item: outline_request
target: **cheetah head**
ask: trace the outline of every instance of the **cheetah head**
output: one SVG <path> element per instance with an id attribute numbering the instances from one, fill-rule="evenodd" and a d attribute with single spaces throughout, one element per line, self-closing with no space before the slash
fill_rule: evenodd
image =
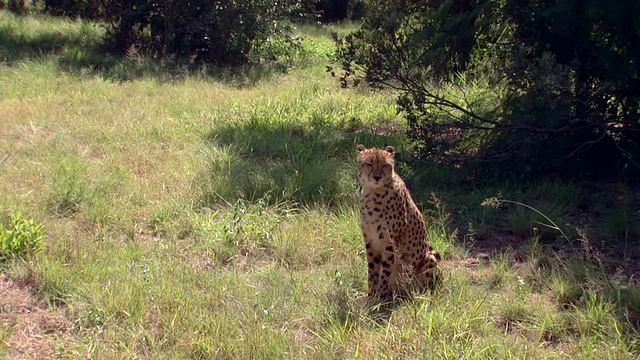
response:
<path id="1" fill-rule="evenodd" d="M 394 170 L 394 164 L 395 148 L 392 146 L 388 146 L 384 149 L 372 148 L 367 149 L 364 145 L 358 145 L 356 149 L 358 153 L 357 161 L 358 163 L 358 178 L 363 187 L 372 186 L 378 186 L 387 183 L 392 177 Z"/>

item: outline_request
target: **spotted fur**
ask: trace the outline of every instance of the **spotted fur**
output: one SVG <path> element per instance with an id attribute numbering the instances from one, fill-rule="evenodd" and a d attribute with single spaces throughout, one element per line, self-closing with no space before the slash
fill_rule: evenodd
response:
<path id="1" fill-rule="evenodd" d="M 372 148 L 367 149 L 362 145 L 357 145 L 358 178 L 362 187 L 361 202 L 361 226 L 364 237 L 368 267 L 368 294 L 370 298 L 390 299 L 396 291 L 409 282 L 404 279 L 408 274 L 421 289 L 433 287 L 436 283 L 439 271 L 440 254 L 429 245 L 426 224 L 420 211 L 414 203 L 404 182 L 394 170 L 395 147 L 389 146 L 384 149 Z"/>

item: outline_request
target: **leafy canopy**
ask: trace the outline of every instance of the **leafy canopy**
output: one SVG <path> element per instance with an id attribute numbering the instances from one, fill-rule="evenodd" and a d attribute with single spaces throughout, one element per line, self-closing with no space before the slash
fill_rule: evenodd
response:
<path id="1" fill-rule="evenodd" d="M 375 88 L 395 89 L 402 110 L 406 113 L 411 136 L 423 157 L 442 163 L 477 164 L 516 173 L 556 173 L 602 175 L 639 168 L 640 124 L 640 3 L 631 0 L 612 2 L 600 0 L 570 1 L 530 0 L 443 0 L 432 2 L 413 0 L 371 0 L 368 14 L 359 30 L 341 39 L 336 37 L 343 86 L 356 85 L 362 80 Z"/>

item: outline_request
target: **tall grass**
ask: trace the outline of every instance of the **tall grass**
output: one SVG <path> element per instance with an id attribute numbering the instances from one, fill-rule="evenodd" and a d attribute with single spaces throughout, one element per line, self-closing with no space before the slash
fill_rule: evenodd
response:
<path id="1" fill-rule="evenodd" d="M 253 69 L 189 69 L 163 75 L 159 65 L 120 59 L 96 60 L 90 48 L 103 37 L 99 25 L 40 16 L 18 17 L 0 11 L 0 35 L 13 41 L 16 48 L 0 47 L 5 62 L 0 67 L 0 171 L 0 212 L 4 217 L 19 211 L 46 227 L 42 250 L 32 260 L 0 264 L 6 276 L 23 279 L 53 307 L 63 309 L 71 325 L 63 337 L 40 336 L 62 357 L 117 358 L 519 358 L 632 358 L 638 350 L 634 320 L 638 310 L 638 285 L 633 279 L 600 287 L 608 273 L 588 262 L 573 266 L 574 254 L 549 266 L 538 261 L 547 250 L 532 245 L 531 257 L 515 262 L 511 253 L 493 254 L 485 261 L 473 258 L 469 244 L 460 244 L 454 228 L 460 209 L 447 204 L 447 198 L 411 182 L 417 200 L 428 210 L 431 242 L 445 256 L 445 278 L 439 291 L 414 296 L 387 312 L 371 309 L 366 299 L 366 263 L 363 257 L 353 151 L 355 144 L 409 146 L 402 138 L 403 126 L 390 93 L 340 89 L 338 82 L 324 73 L 325 57 L 331 51 L 326 29 L 306 26 L 299 29 L 308 52 L 284 74 Z M 468 212 L 484 222 L 486 235 L 495 223 L 506 224 L 509 217 L 501 211 L 481 213 L 479 194 L 476 203 L 468 202 Z M 11 337 L 21 329 L 2 323 L 0 356 L 20 356 L 20 344 Z M 55 37 L 54 46 L 38 45 L 44 35 Z"/>

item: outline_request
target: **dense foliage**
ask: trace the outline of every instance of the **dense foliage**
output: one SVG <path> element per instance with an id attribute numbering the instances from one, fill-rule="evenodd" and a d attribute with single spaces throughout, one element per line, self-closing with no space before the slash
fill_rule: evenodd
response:
<path id="1" fill-rule="evenodd" d="M 245 1 L 223 0 L 212 1 L 202 0 L 176 1 L 136 0 L 132 1 L 118 0 L 97 1 L 93 0 L 45 0 L 47 11 L 53 14 L 76 16 L 104 20 L 110 29 L 110 40 L 113 48 L 123 53 L 132 52 L 149 56 L 168 58 L 174 57 L 212 64 L 238 64 L 268 60 L 263 57 L 274 54 L 274 48 L 284 49 L 297 46 L 290 33 L 290 29 L 285 20 L 287 13 L 298 8 L 296 2 L 281 2 L 273 0 L 259 1 Z"/>
<path id="2" fill-rule="evenodd" d="M 45 0 L 45 10 L 51 14 L 85 18 L 104 21 L 109 28 L 111 48 L 125 54 L 150 56 L 162 58 L 179 58 L 208 64 L 231 65 L 272 61 L 297 49 L 300 43 L 292 35 L 290 22 L 315 20 L 330 21 L 361 16 L 364 10 L 363 1 L 309 0 L 256 0 L 246 1 L 224 0 L 191 0 L 187 1 L 163 0 Z"/>
<path id="3" fill-rule="evenodd" d="M 424 157 L 444 162 L 460 164 L 472 160 L 514 173 L 554 173 L 606 175 L 619 171 L 637 171 L 640 163 L 640 47 L 640 3 L 631 0 L 611 2 L 601 0 L 563 1 L 537 0 L 533 1 L 477 0 L 424 2 L 416 0 L 373 1 L 361 29 L 337 41 L 343 71 L 341 78 L 345 86 L 364 80 L 372 86 L 396 89 L 399 95 L 399 105 L 407 114 L 410 134 Z"/>

